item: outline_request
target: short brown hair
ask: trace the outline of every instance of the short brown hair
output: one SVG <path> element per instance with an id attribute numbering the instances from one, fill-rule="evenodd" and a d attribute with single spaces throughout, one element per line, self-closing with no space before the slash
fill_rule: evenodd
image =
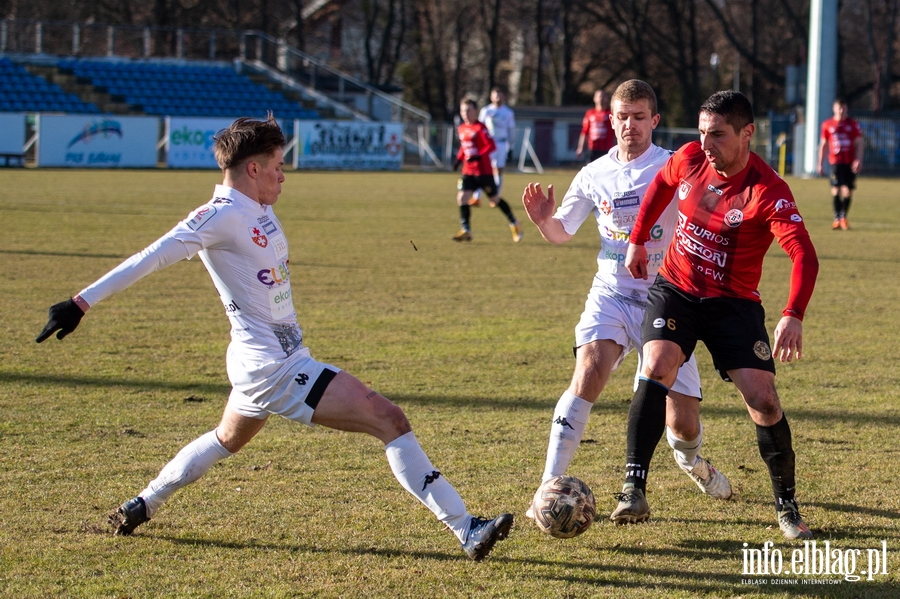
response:
<path id="1" fill-rule="evenodd" d="M 623 102 L 632 103 L 641 100 L 647 100 L 652 115 L 656 115 L 658 111 L 657 97 L 652 87 L 646 82 L 637 79 L 633 79 L 620 84 L 616 89 L 611 99 Z"/>
<path id="2" fill-rule="evenodd" d="M 272 154 L 276 149 L 284 146 L 286 141 L 283 132 L 270 111 L 265 121 L 246 117 L 238 118 L 228 127 L 217 132 L 214 138 L 214 154 L 219 167 L 224 170 L 236 167 L 250 158 L 255 156 Z"/>

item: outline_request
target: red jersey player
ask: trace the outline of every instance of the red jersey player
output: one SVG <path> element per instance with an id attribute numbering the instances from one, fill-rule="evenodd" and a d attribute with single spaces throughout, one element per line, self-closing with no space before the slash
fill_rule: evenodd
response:
<path id="1" fill-rule="evenodd" d="M 828 161 L 831 166 L 830 179 L 835 218 L 831 229 L 850 229 L 846 216 L 849 209 L 855 184 L 856 175 L 861 172 L 865 144 L 861 130 L 857 122 L 848 116 L 847 102 L 839 98 L 833 102 L 833 118 L 827 120 L 822 123 L 820 141 L 817 160 L 817 173 L 823 175 L 823 161 L 826 149 L 828 150 Z"/>
<path id="2" fill-rule="evenodd" d="M 592 162 L 608 152 L 616 143 L 615 135 L 611 125 L 610 96 L 604 90 L 597 90 L 593 96 L 594 108 L 590 109 L 585 113 L 582 123 L 582 128 L 575 155 L 580 158 L 585 149 L 585 142 L 587 142 L 588 150 L 588 162 Z"/>
<path id="3" fill-rule="evenodd" d="M 658 217 L 672 200 L 678 204 L 678 225 L 658 275 L 650 290 L 641 332 L 644 359 L 628 422 L 625 487 L 611 519 L 617 522 L 631 522 L 649 517 L 649 506 L 644 495 L 648 466 L 665 426 L 666 394 L 676 378 L 677 370 L 693 352 L 699 339 L 704 342 L 720 375 L 737 387 L 755 424 L 760 454 L 768 468 L 774 494 L 777 519 L 785 538 L 808 538 L 813 535 L 801 518 L 795 499 L 795 468 L 791 432 L 774 385 L 774 355 L 783 362 L 802 357 L 802 319 L 813 290 L 818 270 L 816 253 L 788 185 L 748 146 L 754 131 L 752 105 L 740 92 L 724 91 L 712 95 L 699 110 L 700 141 L 684 145 L 658 173 L 648 189 L 631 234 L 625 265 L 635 278 L 647 278 L 647 252 L 644 246 Z M 776 327 L 774 351 L 770 347 L 758 287 L 764 255 L 775 238 L 792 260 L 791 284 L 787 304 Z"/>
<path id="4" fill-rule="evenodd" d="M 499 208 L 508 220 L 513 239 L 516 243 L 522 239 L 523 233 L 507 202 L 500 197 L 494 175 L 490 157 L 496 146 L 485 125 L 477 120 L 477 106 L 474 100 L 466 99 L 461 102 L 460 112 L 463 122 L 458 128 L 458 135 L 460 146 L 454 166 L 454 170 L 462 164 L 462 175 L 458 182 L 457 203 L 459 207 L 461 230 L 451 238 L 456 241 L 471 241 L 470 214 L 471 209 L 469 201 L 474 191 L 481 189 L 489 198 L 490 206 Z"/>

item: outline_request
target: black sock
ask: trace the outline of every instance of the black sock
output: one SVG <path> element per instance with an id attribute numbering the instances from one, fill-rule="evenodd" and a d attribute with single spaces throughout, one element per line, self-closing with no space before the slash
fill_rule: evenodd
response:
<path id="1" fill-rule="evenodd" d="M 641 377 L 630 407 L 627 426 L 625 483 L 633 483 L 636 488 L 645 490 L 648 469 L 655 449 L 665 431 L 666 417 L 666 397 L 669 390 L 661 384 Z"/>
<path id="2" fill-rule="evenodd" d="M 469 224 L 471 210 L 470 205 L 466 204 L 459 206 L 460 214 L 460 221 L 462 229 L 470 232 L 470 222 Z"/>
<path id="3" fill-rule="evenodd" d="M 768 468 L 774 495 L 777 510 L 784 501 L 793 501 L 795 494 L 795 454 L 792 448 L 791 430 L 784 413 L 782 419 L 774 425 L 768 427 L 756 425 L 758 445 L 760 454 Z"/>
<path id="4" fill-rule="evenodd" d="M 841 217 L 842 215 L 843 201 L 839 194 L 835 194 L 833 197 L 833 208 L 836 219 Z"/>
<path id="5" fill-rule="evenodd" d="M 852 196 L 847 196 L 847 197 L 843 199 L 842 206 L 842 213 L 845 218 L 846 216 L 849 211 L 850 203 L 851 205 Z"/>
<path id="6" fill-rule="evenodd" d="M 499 198 L 496 205 L 504 214 L 512 225 L 517 221 L 516 220 L 513 214 L 509 205 L 503 198 Z"/>

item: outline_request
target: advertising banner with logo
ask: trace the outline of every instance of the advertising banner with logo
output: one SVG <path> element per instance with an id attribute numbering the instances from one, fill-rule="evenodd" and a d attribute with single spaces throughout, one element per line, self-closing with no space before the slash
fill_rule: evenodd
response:
<path id="1" fill-rule="evenodd" d="M 126 167 L 157 167 L 157 142 L 159 134 L 159 119 L 155 117 L 139 117 L 87 115 L 81 116 L 57 115 L 39 115 L 38 120 L 40 134 L 37 164 L 42 167 L 94 167 L 103 168 Z"/>
<path id="2" fill-rule="evenodd" d="M 168 167 L 177 168 L 207 168 L 214 169 L 218 168 L 212 148 L 214 135 L 219 131 L 229 126 L 234 122 L 235 118 L 208 118 L 170 117 L 168 128 L 168 147 L 166 163 Z M 290 135 L 290 130 L 285 128 L 285 122 L 278 120 L 279 124 L 282 128 L 286 137 Z"/>
<path id="3" fill-rule="evenodd" d="M 313 169 L 384 170 L 399 170 L 402 165 L 403 152 L 402 137 L 402 124 L 394 123 L 378 123 L 355 121 L 299 121 L 299 129 L 294 164 L 295 168 Z"/>
<path id="4" fill-rule="evenodd" d="M 229 126 L 235 120 L 231 118 L 208 118 L 170 117 L 169 122 L 167 159 L 167 166 L 177 168 L 207 168 L 214 169 L 218 168 L 212 149 L 214 135 L 220 130 Z"/>
<path id="5" fill-rule="evenodd" d="M 0 154 L 22 154 L 25 141 L 25 115 L 18 113 L 0 113 Z"/>

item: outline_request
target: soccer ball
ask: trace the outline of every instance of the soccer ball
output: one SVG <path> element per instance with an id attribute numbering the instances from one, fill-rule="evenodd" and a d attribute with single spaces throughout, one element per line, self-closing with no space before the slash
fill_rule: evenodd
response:
<path id="1" fill-rule="evenodd" d="M 595 515 L 595 500 L 591 489 L 580 479 L 569 476 L 557 476 L 543 483 L 536 492 L 532 502 L 532 509 L 535 521 L 541 531 L 556 538 L 572 538 L 585 532 L 593 522 Z"/>

